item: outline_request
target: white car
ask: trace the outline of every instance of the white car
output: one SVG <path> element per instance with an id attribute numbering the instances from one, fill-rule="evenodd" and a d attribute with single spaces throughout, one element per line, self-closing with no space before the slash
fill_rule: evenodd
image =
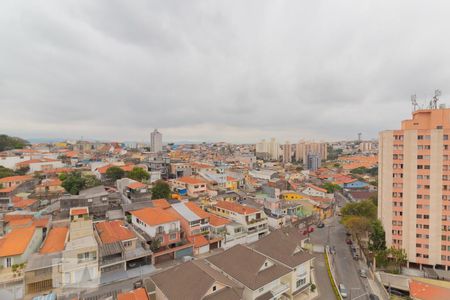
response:
<path id="1" fill-rule="evenodd" d="M 347 296 L 347 290 L 345 286 L 343 286 L 345 285 L 341 283 L 340 285 L 339 283 L 339 291 L 342 297 L 343 298 L 347 298 L 348 294 Z"/>

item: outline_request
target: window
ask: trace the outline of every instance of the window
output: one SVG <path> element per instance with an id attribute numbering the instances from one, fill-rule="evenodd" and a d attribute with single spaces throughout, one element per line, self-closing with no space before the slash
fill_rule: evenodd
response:
<path id="1" fill-rule="evenodd" d="M 177 237 L 176 233 L 172 234 L 169 235 L 169 240 L 175 240 Z"/>
<path id="2" fill-rule="evenodd" d="M 443 140 L 448 140 L 449 135 L 448 137 L 448 135 L 444 135 L 443 138 Z"/>
<path id="3" fill-rule="evenodd" d="M 123 241 L 123 246 L 126 247 L 130 247 L 132 245 L 132 241 L 125 241 L 124 243 Z"/>
<path id="4" fill-rule="evenodd" d="M 298 288 L 306 284 L 306 278 L 302 278 L 302 279 L 297 280 L 296 285 L 297 289 Z"/>
<path id="5" fill-rule="evenodd" d="M 12 266 L 12 261 L 11 257 L 7 257 L 6 260 L 6 267 L 8 268 Z"/>
<path id="6" fill-rule="evenodd" d="M 215 286 L 213 286 L 212 289 L 213 292 L 217 290 L 217 287 Z"/>

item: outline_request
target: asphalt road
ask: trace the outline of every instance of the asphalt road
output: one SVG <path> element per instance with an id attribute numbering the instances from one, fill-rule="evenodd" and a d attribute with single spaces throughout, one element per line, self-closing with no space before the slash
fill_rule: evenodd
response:
<path id="1" fill-rule="evenodd" d="M 339 217 L 335 216 L 325 221 L 326 226 L 323 228 L 315 228 L 315 230 L 310 236 L 311 240 L 313 244 L 324 245 L 328 244 L 335 247 L 336 251 L 336 255 L 330 255 L 331 263 L 334 263 L 336 272 L 336 280 L 338 284 L 342 283 L 346 286 L 349 300 L 359 299 L 363 300 L 368 299 L 368 294 L 370 291 L 367 279 L 364 279 L 359 276 L 360 263 L 352 258 L 350 248 L 346 243 L 346 231 L 342 224 L 339 223 Z M 338 196 L 338 200 L 342 205 L 345 200 Z"/>

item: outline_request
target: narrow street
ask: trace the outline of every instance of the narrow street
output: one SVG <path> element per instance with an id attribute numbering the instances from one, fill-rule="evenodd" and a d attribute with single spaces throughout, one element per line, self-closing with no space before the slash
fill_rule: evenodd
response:
<path id="1" fill-rule="evenodd" d="M 344 226 L 339 223 L 339 217 L 335 216 L 328 219 L 324 222 L 326 226 L 323 228 L 315 228 L 315 230 L 310 237 L 313 244 L 318 245 L 327 245 L 334 246 L 336 251 L 335 255 L 330 255 L 330 262 L 335 265 L 336 273 L 336 278 L 337 284 L 343 283 L 347 289 L 348 299 L 369 299 L 368 295 L 370 291 L 369 285 L 367 279 L 361 278 L 359 274 L 360 267 L 359 262 L 354 260 L 351 253 L 349 245 L 346 244 L 346 232 Z M 345 205 L 343 197 L 337 197 L 339 205 Z M 327 299 L 321 297 L 319 299 Z"/>

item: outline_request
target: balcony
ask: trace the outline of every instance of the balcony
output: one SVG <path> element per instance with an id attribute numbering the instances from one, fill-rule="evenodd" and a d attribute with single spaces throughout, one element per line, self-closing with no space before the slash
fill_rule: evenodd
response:
<path id="1" fill-rule="evenodd" d="M 290 285 L 281 283 L 282 284 L 278 285 L 271 289 L 271 293 L 272 293 L 274 297 L 276 297 L 289 290 L 289 286 Z"/>

